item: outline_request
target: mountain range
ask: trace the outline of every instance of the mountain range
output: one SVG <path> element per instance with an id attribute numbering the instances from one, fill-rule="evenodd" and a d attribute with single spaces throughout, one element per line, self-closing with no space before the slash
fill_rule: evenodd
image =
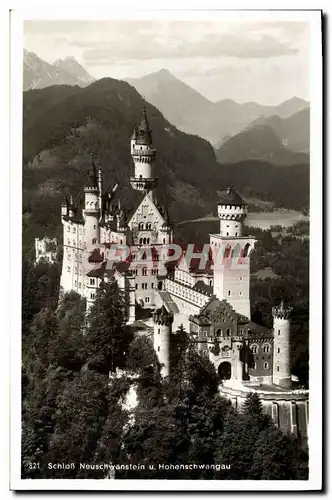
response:
<path id="1" fill-rule="evenodd" d="M 84 87 L 64 85 L 56 85 L 41 89 L 27 90 L 23 95 L 23 189 L 24 239 L 31 244 L 34 237 L 52 233 L 61 236 L 60 205 L 64 195 L 70 191 L 79 200 L 81 196 L 87 173 L 91 165 L 91 152 L 94 152 L 104 171 L 105 187 L 111 187 L 116 183 L 124 187 L 129 200 L 136 193 L 130 188 L 129 180 L 133 167 L 129 143 L 134 125 L 140 118 L 145 105 L 153 136 L 153 143 L 157 151 L 155 170 L 159 180 L 160 196 L 167 201 L 172 221 L 194 219 L 214 212 L 217 204 L 219 193 L 234 183 L 243 196 L 273 202 L 274 206 L 299 209 L 308 206 L 309 190 L 309 166 L 305 164 L 294 165 L 290 168 L 280 168 L 269 163 L 249 160 L 237 164 L 221 165 L 217 162 L 214 149 L 208 141 L 196 136 L 186 134 L 167 121 L 159 110 L 145 101 L 139 93 L 126 82 L 105 78 Z"/>
<path id="2" fill-rule="evenodd" d="M 23 65 L 23 90 L 35 89 L 39 89 L 54 85 L 72 85 L 85 86 L 96 80 L 76 61 L 75 57 L 68 57 L 64 59 L 59 59 L 52 64 L 45 61 L 33 53 L 26 50 L 24 50 Z"/>
<path id="3" fill-rule="evenodd" d="M 177 78 L 165 68 L 161 70 L 135 79 L 126 79 L 127 82 L 134 86 L 145 99 L 159 109 L 167 119 L 179 129 L 191 134 L 198 135 L 208 140 L 218 149 L 226 139 L 240 132 L 261 116 L 270 117 L 275 115 L 283 119 L 287 118 L 297 112 L 309 107 L 309 103 L 301 98 L 294 97 L 276 106 L 261 105 L 254 102 L 238 103 L 230 99 L 225 99 L 215 102 L 210 101 L 195 90 Z"/>

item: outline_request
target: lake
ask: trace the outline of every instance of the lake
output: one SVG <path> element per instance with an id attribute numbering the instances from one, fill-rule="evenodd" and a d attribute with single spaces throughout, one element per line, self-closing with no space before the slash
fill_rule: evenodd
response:
<path id="1" fill-rule="evenodd" d="M 258 227 L 263 230 L 269 229 L 272 226 L 276 225 L 280 225 L 283 227 L 288 227 L 293 225 L 299 221 L 305 221 L 309 220 L 309 217 L 304 215 L 300 212 L 293 210 L 276 210 L 272 212 L 263 212 L 249 213 L 244 224 L 248 226 Z"/>
<path id="2" fill-rule="evenodd" d="M 271 226 L 280 225 L 283 227 L 288 227 L 294 224 L 299 221 L 305 221 L 309 220 L 309 217 L 304 215 L 300 212 L 293 210 L 278 209 L 272 212 L 253 212 L 249 213 L 245 221 L 245 225 L 248 226 L 257 227 L 263 230 L 269 229 Z M 188 222 L 202 222 L 207 221 L 218 220 L 218 217 L 214 216 L 207 216 L 196 220 L 186 221 L 180 222 L 179 225 Z"/>

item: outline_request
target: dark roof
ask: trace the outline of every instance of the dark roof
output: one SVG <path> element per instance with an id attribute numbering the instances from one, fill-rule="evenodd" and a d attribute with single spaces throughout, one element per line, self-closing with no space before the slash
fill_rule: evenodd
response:
<path id="1" fill-rule="evenodd" d="M 129 262 L 131 261 L 124 261 L 120 262 L 114 262 L 113 266 L 118 272 L 123 273 L 127 272 L 129 269 L 131 263 Z"/>
<path id="2" fill-rule="evenodd" d="M 108 269 L 106 268 L 107 262 L 103 262 L 100 266 L 89 271 L 87 274 L 88 277 L 94 277 L 101 278 L 105 276 L 105 275 L 112 276 L 113 276 L 114 272 L 114 270 L 112 269 Z"/>
<path id="3" fill-rule="evenodd" d="M 147 117 L 145 106 L 142 113 L 142 117 L 139 123 L 137 133 L 136 139 L 138 144 L 144 144 L 151 145 L 152 143 L 152 136 L 151 131 Z"/>
<path id="4" fill-rule="evenodd" d="M 118 210 L 119 200 L 121 204 L 121 207 L 126 210 L 127 220 L 129 220 L 145 197 L 146 193 L 143 191 L 139 191 L 132 188 L 131 186 L 119 185 L 115 191 L 109 194 L 111 195 L 110 200 L 105 200 L 106 204 L 106 208 L 116 213 Z"/>
<path id="5" fill-rule="evenodd" d="M 96 166 L 94 154 L 92 152 L 91 157 L 91 161 L 92 165 L 89 170 L 86 182 L 86 186 L 89 187 L 98 187 L 98 183 L 97 168 Z"/>
<path id="6" fill-rule="evenodd" d="M 262 325 L 258 325 L 258 324 L 251 321 L 250 321 L 248 325 L 249 329 L 259 334 L 269 335 L 273 335 L 273 333 L 271 329 L 267 327 Z"/>
<path id="7" fill-rule="evenodd" d="M 63 216 L 63 219 L 67 221 L 70 221 L 74 223 L 83 225 L 85 222 L 83 218 L 75 217 Z"/>
<path id="8" fill-rule="evenodd" d="M 202 291 L 206 293 L 211 294 L 213 293 L 213 287 L 206 284 L 201 280 L 199 281 L 197 281 L 193 288 L 193 289 L 198 291 Z"/>
<path id="9" fill-rule="evenodd" d="M 88 259 L 88 262 L 103 262 L 104 258 L 104 253 L 101 253 L 99 248 L 95 248 L 90 255 Z"/>
<path id="10" fill-rule="evenodd" d="M 220 205 L 245 205 L 245 201 L 243 199 L 236 190 L 234 186 L 230 186 L 226 191 L 227 192 L 223 192 L 218 201 L 219 206 Z"/>

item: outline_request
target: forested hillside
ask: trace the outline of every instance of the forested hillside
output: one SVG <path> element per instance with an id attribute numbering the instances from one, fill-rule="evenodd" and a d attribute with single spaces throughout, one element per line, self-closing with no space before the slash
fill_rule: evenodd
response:
<path id="1" fill-rule="evenodd" d="M 61 237 L 60 216 L 60 205 L 64 194 L 70 190 L 74 196 L 83 188 L 93 150 L 104 170 L 106 187 L 118 183 L 128 185 L 133 166 L 130 154 L 129 142 L 134 124 L 140 119 L 142 109 L 145 104 L 152 131 L 154 144 L 157 149 L 156 174 L 159 178 L 160 189 L 166 193 L 171 216 L 174 221 L 198 217 L 215 211 L 219 192 L 234 183 L 240 191 L 245 190 L 255 196 L 274 201 L 276 207 L 297 208 L 308 207 L 309 166 L 296 166 L 286 169 L 275 167 L 267 163 L 243 162 L 237 165 L 221 165 L 217 163 L 212 145 L 201 138 L 181 132 L 168 122 L 156 108 L 145 102 L 135 89 L 127 83 L 107 78 L 98 81 L 85 88 L 66 86 L 56 86 L 24 92 L 23 126 L 23 242 L 27 249 L 35 236 L 56 234 Z"/>
<path id="2" fill-rule="evenodd" d="M 43 479 L 100 479 L 110 477 L 117 479 L 133 478 L 178 479 L 279 479 L 308 479 L 307 453 L 295 437 L 284 435 L 264 412 L 258 396 L 249 393 L 241 412 L 219 394 L 218 387 L 219 380 L 212 363 L 197 354 L 183 328 L 174 333 L 171 354 L 172 375 L 169 381 L 161 380 L 159 367 L 150 336 L 134 335 L 126 324 L 126 304 L 122 293 L 114 282 L 106 283 L 97 292 L 96 300 L 85 321 L 85 304 L 83 299 L 73 292 L 63 296 L 58 306 L 57 266 L 42 264 L 32 267 L 27 263 L 24 267 L 23 308 L 25 327 L 23 338 L 22 419 L 22 478 Z M 136 386 L 137 406 L 131 409 L 125 404 L 127 392 L 134 381 Z M 70 464 L 71 466 L 50 468 L 49 464 Z M 123 369 L 122 375 L 114 378 L 117 368 Z M 196 468 L 179 468 L 183 465 L 196 464 Z M 168 468 L 169 464 L 179 466 L 174 469 Z M 117 468 L 109 469 L 110 464 Z"/>

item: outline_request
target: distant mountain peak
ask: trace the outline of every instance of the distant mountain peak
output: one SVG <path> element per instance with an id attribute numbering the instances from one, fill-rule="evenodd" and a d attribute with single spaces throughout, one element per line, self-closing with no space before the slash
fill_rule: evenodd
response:
<path id="1" fill-rule="evenodd" d="M 91 83 L 95 80 L 76 60 L 72 55 L 63 59 L 59 59 L 53 64 L 51 64 L 41 58 L 36 54 L 25 49 L 23 51 L 23 63 L 24 67 L 23 76 L 23 90 L 43 88 L 53 85 L 74 85 L 85 86 Z"/>

